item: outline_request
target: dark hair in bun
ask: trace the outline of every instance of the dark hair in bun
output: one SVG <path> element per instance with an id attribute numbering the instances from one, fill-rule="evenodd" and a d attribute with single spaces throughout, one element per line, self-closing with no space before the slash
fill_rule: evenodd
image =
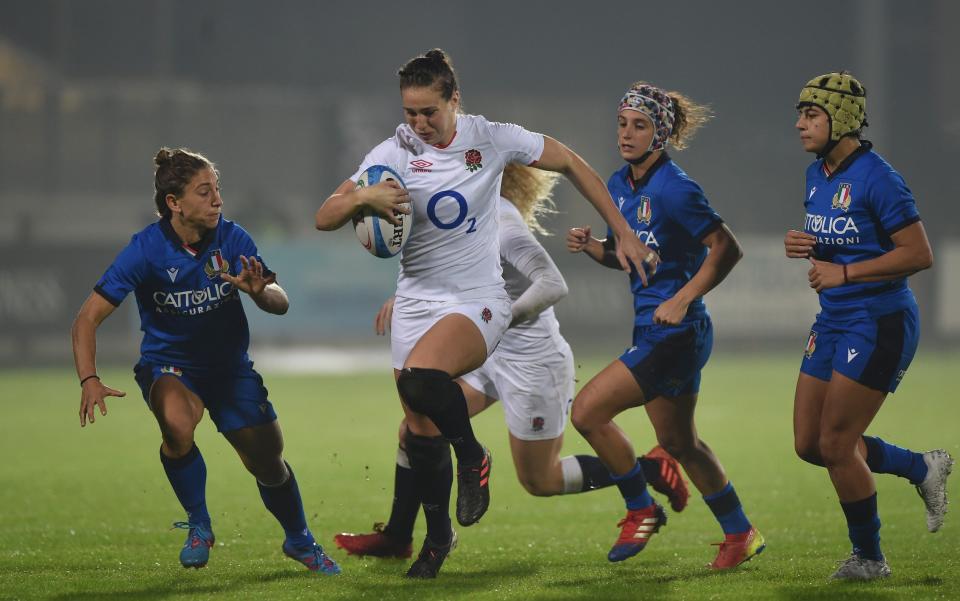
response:
<path id="1" fill-rule="evenodd" d="M 410 87 L 436 87 L 444 100 L 450 100 L 454 92 L 459 89 L 456 73 L 449 58 L 442 49 L 436 48 L 421 55 L 411 59 L 399 69 L 400 85 L 401 90 Z"/>
<path id="2" fill-rule="evenodd" d="M 154 157 L 155 171 L 155 201 L 157 214 L 162 217 L 169 217 L 170 210 L 166 202 L 166 195 L 171 194 L 178 198 L 182 196 L 185 187 L 196 174 L 203 169 L 210 168 L 216 170 L 214 164 L 203 155 L 184 148 L 171 149 L 163 146 Z"/>

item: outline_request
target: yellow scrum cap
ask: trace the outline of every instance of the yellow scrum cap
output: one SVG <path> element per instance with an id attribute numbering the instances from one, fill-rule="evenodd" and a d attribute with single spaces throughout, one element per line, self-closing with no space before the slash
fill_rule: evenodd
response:
<path id="1" fill-rule="evenodd" d="M 866 90 L 859 81 L 846 72 L 832 72 L 811 79 L 802 89 L 797 106 L 799 108 L 805 105 L 815 105 L 824 110 L 831 119 L 831 141 L 837 142 L 842 137 L 857 131 L 867 125 L 865 108 Z"/>

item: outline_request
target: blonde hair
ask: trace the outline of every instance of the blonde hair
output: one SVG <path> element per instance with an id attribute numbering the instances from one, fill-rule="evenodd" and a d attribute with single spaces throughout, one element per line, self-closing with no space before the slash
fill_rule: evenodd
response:
<path id="1" fill-rule="evenodd" d="M 500 194 L 514 205 L 519 211 L 528 228 L 535 233 L 542 235 L 550 234 L 538 221 L 541 216 L 556 213 L 555 206 L 551 198 L 553 189 L 559 179 L 560 174 L 514 163 L 508 163 L 503 172 Z"/>
<path id="2" fill-rule="evenodd" d="M 688 97 L 676 91 L 666 92 L 673 102 L 674 108 L 674 125 L 670 137 L 673 147 L 679 150 L 685 149 L 696 131 L 712 118 L 713 114 L 708 105 L 697 104 Z"/>

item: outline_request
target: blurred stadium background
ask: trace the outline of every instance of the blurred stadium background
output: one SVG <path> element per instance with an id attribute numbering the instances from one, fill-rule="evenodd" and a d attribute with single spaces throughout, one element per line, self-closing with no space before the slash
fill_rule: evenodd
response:
<path id="1" fill-rule="evenodd" d="M 954 173 L 960 157 L 960 84 L 953 61 L 960 57 L 960 4 L 943 0 L 915 3 L 874 0 L 788 4 L 767 1 L 639 3 L 453 2 L 400 7 L 394 3 L 249 2 L 166 0 L 3 0 L 0 4 L 0 355 L 0 366 L 70 365 L 69 324 L 96 280 L 131 234 L 152 220 L 152 157 L 159 146 L 188 146 L 208 154 L 221 167 L 226 214 L 250 230 L 293 300 L 289 314 L 280 319 L 251 310 L 255 358 L 262 367 L 386 368 L 387 341 L 373 337 L 371 319 L 393 287 L 396 262 L 376 260 L 361 249 L 349 228 L 323 236 L 313 229 L 313 213 L 323 199 L 401 119 L 394 71 L 405 59 L 436 45 L 449 51 L 461 75 L 466 111 L 520 124 L 566 141 L 605 177 L 620 164 L 614 146 L 614 108 L 625 87 L 635 79 L 646 79 L 711 105 L 717 117 L 675 159 L 698 180 L 743 243 L 747 257 L 708 302 L 717 324 L 717 350 L 802 349 L 817 302 L 805 283 L 805 264 L 783 259 L 781 240 L 785 229 L 802 226 L 803 172 L 811 157 L 802 153 L 793 128 L 799 86 L 815 74 L 846 67 L 869 88 L 867 137 L 903 174 L 917 197 L 936 255 L 936 267 L 911 279 L 923 312 L 923 350 L 954 348 L 960 340 L 960 184 Z M 568 184 L 555 193 L 560 212 L 547 223 L 556 235 L 545 241 L 570 283 L 570 296 L 557 307 L 564 331 L 577 351 L 617 353 L 629 339 L 630 300 L 623 277 L 565 252 L 562 242 L 566 227 L 601 222 Z M 135 304 L 130 298 L 101 331 L 100 360 L 132 365 L 139 340 Z"/>

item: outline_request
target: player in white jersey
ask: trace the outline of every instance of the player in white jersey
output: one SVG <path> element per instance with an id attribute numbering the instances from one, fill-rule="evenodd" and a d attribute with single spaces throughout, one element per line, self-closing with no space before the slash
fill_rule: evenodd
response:
<path id="1" fill-rule="evenodd" d="M 521 162 L 565 174 L 611 226 L 619 245 L 618 255 L 624 269 L 655 267 L 658 256 L 638 240 L 614 205 L 601 179 L 585 161 L 557 140 L 512 125 L 490 122 L 479 116 L 461 115 L 457 77 L 442 50 L 434 50 L 411 60 L 399 71 L 402 104 L 406 120 L 393 137 L 374 148 L 360 165 L 360 171 L 375 163 L 393 167 L 408 185 L 404 191 L 394 181 L 357 189 L 354 177 L 343 182 L 316 212 L 316 227 L 322 230 L 338 229 L 364 208 L 396 223 L 396 213 L 409 213 L 400 205 L 413 204 L 412 233 L 402 253 L 393 325 L 395 375 L 409 426 L 408 447 L 427 516 L 428 531 L 422 552 L 407 574 L 414 577 L 435 577 L 439 564 L 454 542 L 447 509 L 452 480 L 446 478 L 443 437 L 453 445 L 458 461 L 457 520 L 465 527 L 478 521 L 488 507 L 490 454 L 474 437 L 463 393 L 454 379 L 482 365 L 509 325 L 511 313 L 499 266 L 497 198 L 502 170 L 508 162 Z M 405 350 L 400 339 L 412 341 Z"/>
<path id="2" fill-rule="evenodd" d="M 572 351 L 562 335 L 552 305 L 565 296 L 568 288 L 558 268 L 530 230 L 547 233 L 536 221 L 539 213 L 549 211 L 548 199 L 556 179 L 554 174 L 511 163 L 504 169 L 499 206 L 501 263 L 512 312 L 511 326 L 483 366 L 459 379 L 472 417 L 501 399 L 509 432 L 511 449 L 518 480 L 531 495 L 540 496 L 579 493 L 613 485 L 611 474 L 597 457 L 586 455 L 561 457 L 560 452 L 574 389 L 574 365 Z M 342 533 L 335 536 L 335 543 L 352 555 L 406 558 L 412 554 L 412 535 L 420 504 L 403 435 L 407 427 L 403 422 L 395 470 L 394 495 L 389 522 L 374 524 L 374 532 L 364 534 Z M 655 489 L 667 495 L 679 511 L 685 506 L 688 493 L 676 460 L 658 447 L 640 461 Z M 383 336 L 390 322 L 395 302 L 391 299 L 384 304 L 375 321 L 376 332 Z"/>

